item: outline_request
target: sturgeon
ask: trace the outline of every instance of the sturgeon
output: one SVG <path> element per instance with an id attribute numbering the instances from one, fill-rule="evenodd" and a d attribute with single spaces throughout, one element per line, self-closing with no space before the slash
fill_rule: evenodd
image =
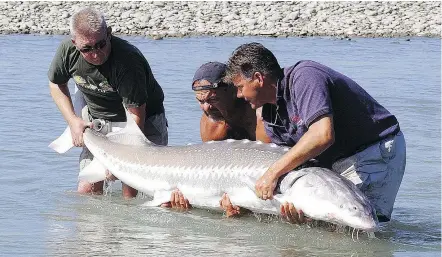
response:
<path id="1" fill-rule="evenodd" d="M 331 170 L 317 167 L 309 167 L 292 171 L 279 181 L 273 200 L 263 200 L 257 197 L 254 191 L 254 186 L 259 177 L 264 174 L 268 167 L 282 156 L 289 148 L 255 141 L 241 140 L 214 141 L 198 144 L 182 146 L 158 146 L 148 141 L 128 113 L 126 128 L 104 135 L 92 129 L 86 129 L 84 133 L 84 143 L 95 157 L 93 162 L 101 164 L 89 165 L 98 170 L 103 166 L 124 183 L 154 198 L 146 205 L 157 206 L 169 201 L 172 191 L 178 188 L 194 207 L 219 210 L 219 201 L 224 193 L 227 193 L 233 205 L 237 205 L 257 213 L 278 214 L 282 202 L 294 203 L 295 208 L 300 209 L 310 218 L 347 226 L 369 232 L 379 229 L 375 211 L 368 199 L 352 182 Z M 84 179 L 89 179 L 89 175 L 79 174 Z M 104 178 L 104 174 L 100 174 L 95 180 Z"/>

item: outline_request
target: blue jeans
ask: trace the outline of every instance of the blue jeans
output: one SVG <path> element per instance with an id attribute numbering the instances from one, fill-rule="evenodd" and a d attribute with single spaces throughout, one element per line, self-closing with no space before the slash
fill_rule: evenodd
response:
<path id="1" fill-rule="evenodd" d="M 349 157 L 338 160 L 332 166 L 332 170 L 340 174 L 353 182 L 370 200 L 377 212 L 379 221 L 389 221 L 393 210 L 393 206 L 404 174 L 406 162 L 406 146 L 403 133 L 400 132 L 395 135 L 386 138 Z"/>

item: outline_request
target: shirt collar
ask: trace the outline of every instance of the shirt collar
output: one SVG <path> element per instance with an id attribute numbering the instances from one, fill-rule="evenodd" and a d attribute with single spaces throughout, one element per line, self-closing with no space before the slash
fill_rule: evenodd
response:
<path id="1" fill-rule="evenodd" d="M 270 119 L 272 119 L 273 114 L 277 112 L 277 107 L 278 103 L 282 98 L 283 100 L 283 94 L 285 86 L 285 84 L 283 84 L 284 75 L 283 76 L 277 79 L 276 86 L 277 87 L 276 94 L 276 105 L 268 103 L 263 105 L 262 110 L 262 117 L 264 121 L 269 122 L 274 122 Z M 282 67 L 282 73 L 284 74 L 284 70 Z"/>
<path id="2" fill-rule="evenodd" d="M 277 85 L 276 99 L 277 101 L 283 98 L 283 94 L 285 87 L 286 86 L 284 82 L 284 78 L 285 76 L 283 75 L 282 77 L 278 78 L 277 81 L 276 85 Z M 284 75 L 284 69 L 282 67 L 282 75 L 283 73 Z"/>

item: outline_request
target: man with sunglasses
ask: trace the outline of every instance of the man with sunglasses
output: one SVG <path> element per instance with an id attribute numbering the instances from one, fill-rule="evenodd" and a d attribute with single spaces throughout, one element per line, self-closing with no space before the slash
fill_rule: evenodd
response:
<path id="1" fill-rule="evenodd" d="M 51 95 L 69 126 L 75 147 L 83 146 L 83 133 L 85 128 L 89 126 L 92 120 L 99 120 L 104 127 L 100 130 L 104 134 L 126 121 L 125 106 L 150 141 L 160 145 L 168 145 L 167 122 L 163 105 L 164 95 L 162 89 L 157 82 L 146 59 L 138 49 L 123 39 L 113 36 L 111 28 L 107 26 L 105 19 L 101 13 L 91 8 L 85 8 L 74 14 L 71 19 L 71 38 L 63 41 L 58 48 L 48 72 L 50 90 Z M 76 116 L 74 110 L 68 87 L 68 82 L 71 77 L 82 94 L 87 105 L 83 112 L 83 117 Z M 103 192 L 103 182 L 92 184 L 85 181 L 79 181 L 78 188 L 79 193 L 92 193 L 99 194 Z M 84 169 L 94 158 L 85 146 L 80 156 L 80 169 Z M 128 198 L 137 196 L 137 190 L 131 188 L 123 183 L 123 196 Z"/>
<path id="2" fill-rule="evenodd" d="M 243 44 L 235 50 L 229 59 L 225 80 L 233 83 L 237 89 L 237 96 L 249 102 L 253 109 L 262 107 L 262 115 L 266 131 L 273 143 L 292 147 L 289 151 L 273 164 L 257 182 L 255 186 L 257 196 L 264 200 L 272 199 L 278 179 L 311 159 L 316 159 L 320 165 L 339 173 L 353 182 L 367 195 L 376 210 L 379 221 L 384 222 L 390 220 L 396 196 L 404 174 L 406 159 L 406 151 L 405 140 L 396 117 L 382 106 L 354 81 L 342 74 L 326 66 L 313 61 L 299 61 L 295 65 L 282 69 L 272 52 L 259 43 Z M 285 203 L 281 207 L 281 215 L 295 224 L 304 220 L 302 210 L 296 210 L 292 204 Z"/>
<path id="3" fill-rule="evenodd" d="M 266 134 L 264 128 L 260 113 L 260 110 L 253 110 L 245 100 L 236 97 L 236 89 L 232 84 L 228 84 L 222 81 L 226 71 L 226 65 L 219 62 L 210 62 L 204 64 L 198 68 L 194 75 L 192 83 L 192 89 L 203 113 L 200 122 L 200 135 L 203 142 L 212 141 L 218 141 L 228 139 L 239 139 L 259 140 L 267 143 L 271 141 Z M 163 206 L 185 209 L 190 207 L 189 203 L 178 190 L 172 194 L 171 201 Z M 226 216 L 232 216 L 240 213 L 239 207 L 232 207 L 226 211 Z M 227 195 L 223 195 L 221 206 L 226 205 L 230 207 Z"/>

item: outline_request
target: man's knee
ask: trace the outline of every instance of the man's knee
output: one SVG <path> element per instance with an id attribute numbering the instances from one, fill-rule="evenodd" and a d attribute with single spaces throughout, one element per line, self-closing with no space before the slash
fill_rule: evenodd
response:
<path id="1" fill-rule="evenodd" d="M 124 183 L 122 183 L 122 191 L 123 197 L 127 199 L 128 198 L 133 198 L 137 196 L 138 192 L 137 190 L 129 186 Z"/>
<path id="2" fill-rule="evenodd" d="M 82 180 L 79 180 L 77 189 L 78 193 L 85 194 L 102 194 L 103 192 L 103 181 L 95 183 L 90 183 L 86 181 Z M 93 158 L 93 156 L 91 152 L 85 147 L 84 147 L 80 155 L 79 162 L 79 167 L 81 172 L 84 168 L 85 168 L 92 162 Z"/>
<path id="3" fill-rule="evenodd" d="M 103 186 L 104 182 L 103 181 L 95 183 L 90 183 L 86 181 L 80 180 L 78 183 L 78 187 L 77 189 L 78 193 L 83 194 L 102 194 L 103 192 Z"/>

